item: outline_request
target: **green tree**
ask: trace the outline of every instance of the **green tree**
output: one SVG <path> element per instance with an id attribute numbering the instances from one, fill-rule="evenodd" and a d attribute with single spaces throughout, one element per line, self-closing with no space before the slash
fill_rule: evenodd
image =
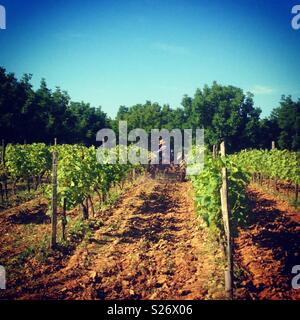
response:
<path id="1" fill-rule="evenodd" d="M 273 111 L 272 116 L 277 121 L 280 132 L 278 140 L 278 144 L 280 148 L 284 149 L 295 150 L 300 150 L 300 99 L 297 101 L 293 101 L 291 96 L 283 96 L 280 102 L 280 106 Z"/>
<path id="2" fill-rule="evenodd" d="M 54 138 L 58 138 L 59 143 L 78 143 L 91 144 L 95 143 L 97 131 L 110 125 L 107 115 L 100 108 L 93 108 L 88 104 L 83 102 L 79 103 L 71 102 L 68 93 L 61 90 L 58 86 L 53 93 L 48 87 L 45 79 L 41 80 L 40 86 L 35 92 L 30 82 L 32 75 L 26 74 L 19 80 L 15 77 L 13 73 L 7 73 L 4 68 L 0 68 L 0 137 L 11 143 L 23 143 L 25 140 L 27 143 L 40 142 L 52 143 Z"/>
<path id="3" fill-rule="evenodd" d="M 193 129 L 200 128 L 205 128 L 205 140 L 209 147 L 215 144 L 219 144 L 225 138 L 229 151 L 237 151 L 244 148 L 256 146 L 259 138 L 259 129 L 260 125 L 259 121 L 261 110 L 254 107 L 253 95 L 249 93 L 245 94 L 242 89 L 232 86 L 223 86 L 214 82 L 211 87 L 205 85 L 203 90 L 197 89 L 192 101 L 186 95 L 182 103 L 186 114 L 187 122 Z"/>

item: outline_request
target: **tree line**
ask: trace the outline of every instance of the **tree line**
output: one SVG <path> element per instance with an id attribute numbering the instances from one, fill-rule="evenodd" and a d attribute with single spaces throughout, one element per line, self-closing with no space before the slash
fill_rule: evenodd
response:
<path id="1" fill-rule="evenodd" d="M 121 106 L 115 119 L 111 119 L 99 107 L 95 108 L 84 102 L 73 102 L 66 91 L 61 90 L 58 86 L 54 91 L 48 88 L 45 79 L 41 80 L 40 86 L 36 91 L 30 82 L 32 75 L 26 74 L 19 80 L 11 73 L 6 72 L 5 68 L 0 68 L 0 138 L 13 143 L 26 143 L 40 142 L 51 143 L 54 138 L 58 138 L 59 142 L 68 144 L 79 143 L 90 145 L 94 144 L 97 131 L 103 128 L 112 128 L 117 130 L 119 120 L 127 120 L 129 129 L 141 128 L 149 132 L 153 129 L 188 129 L 205 128 L 205 142 L 210 146 L 218 144 L 225 139 L 230 152 L 248 148 L 270 148 L 271 141 L 275 141 L 280 149 L 300 150 L 300 99 L 296 102 L 289 96 L 283 96 L 278 107 L 274 109 L 268 118 L 261 119 L 261 109 L 254 107 L 253 95 L 233 86 L 224 86 L 214 82 L 211 86 L 205 85 L 203 89 L 197 89 L 193 97 L 184 95 L 181 107 L 172 108 L 168 105 L 160 105 L 147 100 L 145 104 L 138 104 L 131 107 Z"/>
<path id="2" fill-rule="evenodd" d="M 42 142 L 49 143 L 53 142 L 54 138 L 58 138 L 59 143 L 82 143 L 88 145 L 94 144 L 96 133 L 99 129 L 110 126 L 110 121 L 106 114 L 99 108 L 92 108 L 89 103 L 81 102 L 73 102 L 66 91 L 62 91 L 58 86 L 54 92 L 48 88 L 45 80 L 42 78 L 40 87 L 35 91 L 30 83 L 32 75 L 26 74 L 19 80 L 15 77 L 13 73 L 7 73 L 5 69 L 0 68 L 0 138 L 12 143 L 25 143 Z"/>

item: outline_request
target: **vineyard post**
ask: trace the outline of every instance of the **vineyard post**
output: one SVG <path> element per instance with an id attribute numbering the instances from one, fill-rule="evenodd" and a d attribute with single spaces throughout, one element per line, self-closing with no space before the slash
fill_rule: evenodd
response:
<path id="1" fill-rule="evenodd" d="M 272 150 L 275 150 L 276 148 L 276 146 L 275 141 L 272 141 Z"/>
<path id="2" fill-rule="evenodd" d="M 51 247 L 53 250 L 56 246 L 57 242 L 57 152 L 55 148 L 53 152 L 52 171 L 52 212 L 51 216 L 52 228 L 51 243 Z M 54 147 L 55 146 L 57 145 L 57 139 L 55 139 Z"/>
<path id="3" fill-rule="evenodd" d="M 227 266 L 225 272 L 225 287 L 227 298 L 231 300 L 233 299 L 233 239 L 231 233 L 231 224 L 230 220 L 231 216 L 228 197 L 228 171 L 225 165 L 222 169 L 222 186 L 220 191 L 221 195 L 221 203 L 223 219 L 226 238 L 227 252 Z M 221 149 L 221 156 L 224 157 L 226 156 L 226 151 L 225 142 L 222 142 L 220 147 Z"/>
<path id="4" fill-rule="evenodd" d="M 217 157 L 217 149 L 216 145 L 213 145 L 213 154 L 212 155 L 214 159 Z"/>

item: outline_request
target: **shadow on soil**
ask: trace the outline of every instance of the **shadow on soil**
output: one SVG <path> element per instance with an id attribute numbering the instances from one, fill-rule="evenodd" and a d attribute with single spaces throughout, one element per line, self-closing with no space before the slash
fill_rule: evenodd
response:
<path id="1" fill-rule="evenodd" d="M 51 220 L 49 216 L 48 217 L 46 213 L 47 209 L 47 205 L 43 206 L 40 206 L 34 210 L 33 211 L 25 210 L 22 211 L 9 217 L 9 221 L 14 224 L 47 224 L 51 223 Z"/>
<path id="2" fill-rule="evenodd" d="M 275 208 L 275 202 L 266 200 L 261 200 L 255 192 L 251 196 L 251 201 L 254 209 L 252 218 L 250 224 L 250 228 L 254 228 L 255 226 L 259 226 L 259 233 L 252 236 L 253 242 L 258 246 L 272 250 L 275 259 L 281 262 L 283 267 L 280 274 L 290 280 L 293 276 L 291 273 L 293 266 L 300 264 L 300 255 L 299 251 L 300 245 L 300 224 L 293 221 L 285 215 L 285 213 Z"/>

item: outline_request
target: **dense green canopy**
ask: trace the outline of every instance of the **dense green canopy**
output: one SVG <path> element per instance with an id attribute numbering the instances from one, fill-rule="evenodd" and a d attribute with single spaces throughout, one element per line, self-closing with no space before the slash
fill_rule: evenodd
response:
<path id="1" fill-rule="evenodd" d="M 99 129 L 109 126 L 109 121 L 105 113 L 101 112 L 101 108 L 93 108 L 88 104 L 83 102 L 77 103 L 71 101 L 67 93 L 58 88 L 53 92 L 48 88 L 44 78 L 41 82 L 40 88 L 34 91 L 30 83 L 31 75 L 24 75 L 19 82 L 12 73 L 6 73 L 5 69 L 0 68 L 0 137 L 8 142 L 18 142 L 22 143 L 42 142 L 50 143 L 57 137 L 60 143 L 79 143 L 90 144 L 94 143 L 96 133 Z"/>
<path id="2" fill-rule="evenodd" d="M 300 150 L 300 100 L 294 102 L 291 97 L 283 96 L 279 107 L 274 109 L 270 117 L 266 119 L 260 119 L 261 110 L 254 107 L 253 97 L 252 93 L 244 93 L 242 89 L 232 86 L 224 86 L 214 82 L 211 86 L 205 85 L 203 89 L 197 89 L 194 97 L 184 96 L 182 102 L 182 106 L 178 108 L 172 108 L 168 105 L 161 106 L 157 103 L 148 102 L 130 107 L 120 106 L 116 119 L 112 120 L 99 108 L 95 108 L 84 102 L 72 102 L 67 92 L 63 91 L 58 87 L 54 92 L 48 88 L 44 78 L 41 82 L 40 88 L 34 91 L 30 82 L 32 75 L 25 74 L 20 81 L 11 73 L 7 73 L 5 69 L 0 68 L 0 137 L 9 142 L 42 142 L 51 143 L 56 136 L 60 143 L 81 143 L 89 145 L 95 143 L 97 130 L 110 127 L 118 130 L 118 120 L 127 120 L 129 130 L 136 128 L 145 129 L 148 133 L 153 129 L 166 129 L 205 128 L 205 142 L 210 146 L 220 143 L 224 138 L 227 142 L 228 150 L 232 152 L 247 148 L 270 148 L 272 140 L 276 141 L 278 147 L 294 150 Z"/>

